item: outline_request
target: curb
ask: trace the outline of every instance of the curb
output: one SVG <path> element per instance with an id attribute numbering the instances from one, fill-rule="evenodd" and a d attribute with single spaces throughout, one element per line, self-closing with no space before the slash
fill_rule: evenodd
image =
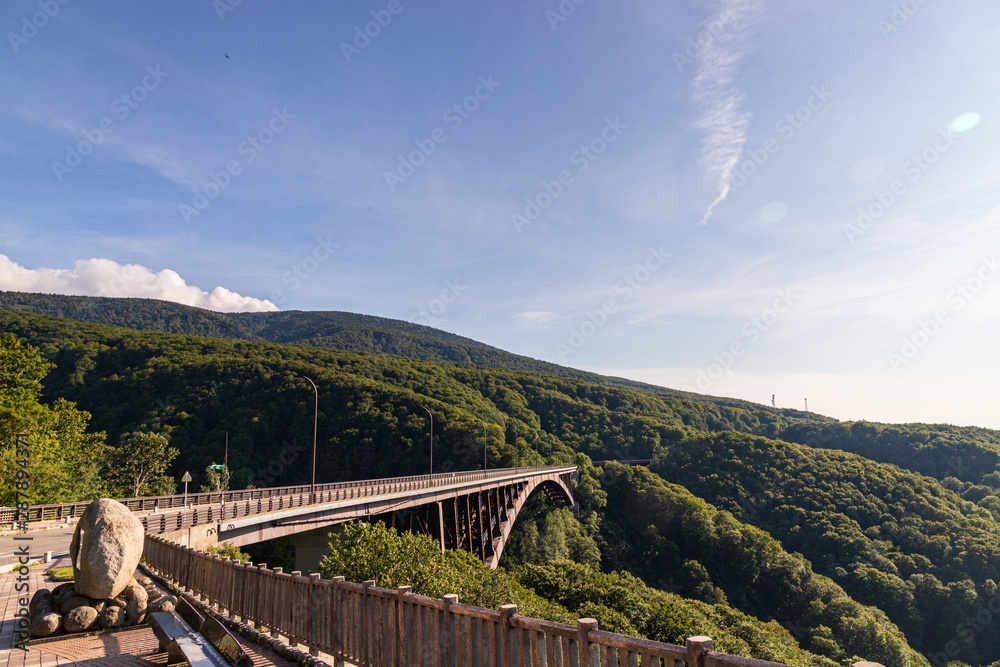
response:
<path id="1" fill-rule="evenodd" d="M 39 564 L 43 564 L 53 562 L 58 559 L 69 555 L 69 552 L 60 552 L 56 553 L 50 553 L 45 556 L 32 556 L 27 564 L 16 562 L 0 566 L 0 575 L 12 572 L 23 566 L 31 566 Z"/>

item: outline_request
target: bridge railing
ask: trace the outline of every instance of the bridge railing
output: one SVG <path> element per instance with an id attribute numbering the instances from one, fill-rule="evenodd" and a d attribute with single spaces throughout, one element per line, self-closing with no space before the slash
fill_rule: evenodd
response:
<path id="1" fill-rule="evenodd" d="M 361 666 L 431 665 L 436 667 L 473 665 L 490 667 L 546 664 L 557 667 L 609 667 L 613 666 L 674 667 L 679 661 L 689 667 L 775 667 L 779 664 L 713 652 L 709 637 L 693 637 L 685 647 L 600 631 L 594 619 L 580 619 L 575 627 L 517 615 L 515 605 L 507 605 L 497 611 L 460 604 L 453 594 L 439 600 L 413 594 L 408 586 L 394 591 L 375 587 L 374 582 L 352 583 L 340 577 L 327 581 L 316 574 L 308 576 L 228 560 L 170 542 L 160 537 L 147 535 L 144 556 L 147 565 L 197 596 L 226 610 L 229 614 L 344 661 Z"/>
<path id="2" fill-rule="evenodd" d="M 149 532 L 158 533 L 213 522 L 308 505 L 312 499 L 310 485 L 291 486 L 209 493 L 187 494 L 187 504 L 193 509 L 183 510 L 185 495 L 158 496 L 120 499 L 131 511 L 151 511 L 155 513 L 140 518 Z M 328 502 L 470 481 L 491 479 L 521 472 L 528 473 L 565 469 L 572 470 L 576 467 L 543 466 L 472 471 L 368 480 L 316 484 L 315 502 Z M 53 505 L 35 505 L 21 511 L 22 520 L 29 521 L 54 520 L 79 516 L 91 502 L 84 502 Z M 15 520 L 16 509 L 4 507 L 0 509 L 0 524 L 10 524 Z M 158 514 L 173 507 L 182 510 L 174 513 Z"/>

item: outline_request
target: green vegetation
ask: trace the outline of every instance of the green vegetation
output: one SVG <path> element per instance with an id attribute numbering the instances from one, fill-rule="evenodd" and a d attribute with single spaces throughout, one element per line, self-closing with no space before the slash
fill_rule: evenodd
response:
<path id="1" fill-rule="evenodd" d="M 136 431 L 122 436 L 118 447 L 111 449 L 111 463 L 108 475 L 111 482 L 112 493 L 117 496 L 136 497 L 148 495 L 170 495 L 176 492 L 176 483 L 174 479 L 163 474 L 179 453 L 177 449 L 168 446 L 168 439 L 160 434 Z"/>
<path id="2" fill-rule="evenodd" d="M 40 447 L 31 454 L 42 499 L 83 497 L 106 490 L 107 479 L 77 480 L 88 451 L 96 463 L 108 458 L 102 434 L 159 433 L 180 453 L 165 473 L 176 480 L 186 469 L 212 484 L 197 472 L 222 459 L 228 431 L 232 489 L 308 482 L 311 458 L 313 394 L 296 376 L 307 375 L 318 383 L 320 404 L 317 480 L 347 480 L 425 473 L 428 457 L 427 405 L 434 415 L 435 472 L 470 469 L 513 465 L 578 463 L 582 471 L 574 489 L 580 516 L 533 497 L 516 523 L 498 576 L 478 572 L 474 559 L 457 553 L 432 561 L 428 594 L 458 593 L 464 602 L 508 600 L 543 614 L 592 615 L 608 627 L 665 639 L 695 628 L 732 652 L 796 664 L 847 663 L 858 657 L 897 667 L 962 660 L 973 666 L 1000 661 L 1000 633 L 980 620 L 1000 606 L 1000 473 L 995 460 L 1000 434 L 989 430 L 925 425 L 842 424 L 813 415 L 672 392 L 512 369 L 430 361 L 309 346 L 136 331 L 0 309 L 0 332 L 10 333 L 0 376 L 0 434 L 11 434 L 32 411 L 73 410 L 77 440 L 60 440 L 65 462 Z M 330 572 L 397 585 L 403 575 L 376 570 L 364 575 L 347 559 L 330 562 Z M 414 326 L 385 321 L 379 345 L 402 344 Z M 651 458 L 651 469 L 590 465 L 590 460 Z M 283 314 L 288 335 L 309 339 L 305 314 Z M 253 546 L 273 552 L 255 559 L 274 566 L 292 557 L 285 546 Z M 372 323 L 354 315 L 359 329 L 342 331 L 342 339 L 366 339 Z M 168 314 L 146 301 L 151 319 Z M 337 543 L 341 554 L 354 553 L 357 545 Z M 17 470 L 4 458 L 4 482 Z M 405 575 L 418 581 L 427 569 Z"/>
<path id="3" fill-rule="evenodd" d="M 224 542 L 220 545 L 206 547 L 205 551 L 211 554 L 220 556 L 222 558 L 227 558 L 242 563 L 250 561 L 251 556 L 243 551 L 238 547 L 228 542 Z"/>
<path id="4" fill-rule="evenodd" d="M 426 536 L 398 532 L 381 523 L 357 523 L 346 524 L 342 532 L 330 534 L 330 554 L 319 564 L 323 577 L 343 576 L 350 581 L 374 580 L 376 586 L 392 589 L 409 584 L 417 594 L 439 598 L 447 594 L 457 594 L 461 603 L 495 609 L 504 604 L 517 604 L 519 614 L 573 625 L 579 617 L 596 617 L 602 629 L 683 645 L 687 637 L 706 633 L 714 638 L 717 650 L 790 664 L 832 667 L 835 663 L 800 649 L 789 632 L 776 623 L 764 623 L 724 605 L 709 605 L 652 589 L 625 572 L 603 574 L 586 565 L 564 560 L 526 567 L 516 571 L 490 570 L 469 553 L 453 551 L 441 553 L 435 540 Z"/>
<path id="5" fill-rule="evenodd" d="M 38 349 L 11 335 L 0 337 L 0 506 L 15 506 L 20 491 L 20 500 L 33 504 L 65 502 L 100 496 L 105 489 L 105 483 L 100 474 L 106 455 L 103 433 L 86 433 L 91 414 L 76 409 L 74 404 L 59 397 L 48 404 L 41 402 L 42 382 L 52 367 L 41 355 Z M 17 437 L 22 437 L 28 444 L 30 455 L 27 459 L 18 456 Z M 23 478 L 25 471 L 29 480 Z"/>

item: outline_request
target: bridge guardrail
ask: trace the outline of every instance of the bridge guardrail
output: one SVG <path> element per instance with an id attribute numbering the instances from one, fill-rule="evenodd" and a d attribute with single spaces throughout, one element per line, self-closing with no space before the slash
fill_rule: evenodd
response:
<path id="1" fill-rule="evenodd" d="M 310 485 L 291 486 L 229 491 L 222 493 L 187 494 L 187 505 L 203 508 L 184 510 L 184 494 L 120 499 L 131 511 L 158 511 L 177 508 L 184 517 L 177 517 L 171 527 L 166 527 L 166 515 L 153 514 L 148 527 L 163 526 L 157 533 L 222 520 L 305 505 L 310 497 Z M 363 480 L 316 484 L 316 497 L 319 502 L 329 502 L 340 499 L 377 495 L 368 491 L 377 488 L 390 488 L 401 491 L 434 486 L 439 484 L 488 479 L 522 471 L 528 472 L 564 468 L 575 468 L 575 466 L 542 466 L 442 473 L 371 480 Z M 28 522 L 78 517 L 91 501 L 75 503 L 36 505 L 21 510 L 21 517 Z M 16 508 L 2 507 L 0 511 L 0 524 L 12 524 L 17 516 Z M 141 518 L 145 527 L 148 516 Z M 268 508 L 251 511 L 251 507 Z M 245 506 L 245 513 L 237 513 Z"/>
<path id="2" fill-rule="evenodd" d="M 709 637 L 691 637 L 685 647 L 601 631 L 594 619 L 580 619 L 576 627 L 517 615 L 516 605 L 507 605 L 497 611 L 460 604 L 453 594 L 439 600 L 413 594 L 407 585 L 395 591 L 374 587 L 374 582 L 350 583 L 340 577 L 330 580 L 267 568 L 265 564 L 240 563 L 181 546 L 157 536 L 146 535 L 144 555 L 147 565 L 199 597 L 226 609 L 229 614 L 350 663 L 363 666 L 415 665 L 458 666 L 536 665 L 605 667 L 640 664 L 644 667 L 674 667 L 678 661 L 689 667 L 785 667 L 775 663 L 714 652 Z"/>

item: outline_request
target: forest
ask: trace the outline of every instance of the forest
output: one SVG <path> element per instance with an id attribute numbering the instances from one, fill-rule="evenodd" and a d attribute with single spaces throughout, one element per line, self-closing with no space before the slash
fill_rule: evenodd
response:
<path id="1" fill-rule="evenodd" d="M 218 319 L 218 329 L 191 336 L 173 307 L 158 312 L 155 302 L 139 300 L 141 318 L 134 329 L 61 317 L 97 307 L 82 299 L 52 315 L 31 312 L 7 293 L 0 319 L 3 352 L 0 380 L 0 475 L 13 479 L 13 433 L 32 432 L 37 501 L 64 502 L 127 488 L 101 461 L 115 460 L 141 433 L 157 436 L 178 454 L 163 475 L 150 477 L 165 490 L 187 470 L 204 484 L 206 467 L 221 462 L 228 437 L 232 489 L 304 482 L 312 435 L 313 393 L 303 375 L 319 386 L 318 480 L 331 481 L 425 473 L 429 454 L 426 406 L 434 414 L 434 472 L 481 468 L 485 454 L 489 467 L 547 463 L 580 465 L 579 516 L 533 498 L 517 523 L 498 575 L 477 574 L 469 563 L 450 564 L 471 576 L 501 577 L 491 584 L 543 614 L 593 615 L 604 627 L 672 642 L 694 633 L 708 634 L 729 652 L 799 665 L 846 664 L 860 658 L 892 666 L 959 663 L 1000 667 L 1000 464 L 1000 433 L 985 429 L 919 424 L 844 423 L 814 414 L 584 378 L 466 361 L 441 361 L 388 353 L 394 336 L 403 351 L 414 331 L 384 319 L 379 350 L 346 350 L 310 342 L 308 319 L 298 320 L 294 343 L 225 336 L 227 318 Z M 591 460 L 651 459 L 651 466 L 592 465 Z M 113 324 L 127 324 L 132 309 L 113 303 L 99 312 L 119 310 Z M 356 315 L 357 339 L 371 339 L 372 323 Z M 198 311 L 189 320 L 196 329 L 215 316 Z M 342 319 L 342 339 L 351 338 L 351 322 Z M 149 331 L 153 321 L 174 332 Z"/>

